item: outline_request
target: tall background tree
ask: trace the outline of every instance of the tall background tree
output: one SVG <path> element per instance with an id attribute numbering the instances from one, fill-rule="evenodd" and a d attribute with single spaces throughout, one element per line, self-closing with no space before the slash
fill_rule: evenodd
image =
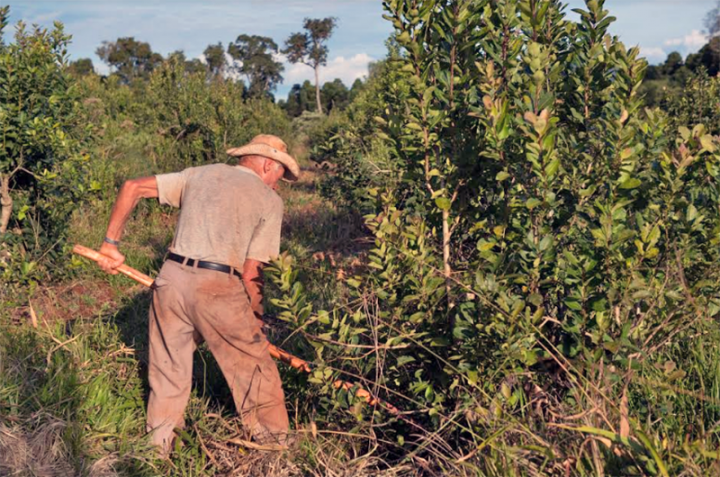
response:
<path id="1" fill-rule="evenodd" d="M 345 110 L 363 88 L 365 84 L 362 79 L 358 78 L 349 89 L 338 77 L 333 81 L 324 83 L 321 89 L 321 98 L 323 110 L 328 112 Z M 306 111 L 311 111 L 316 109 L 315 98 L 315 89 L 311 82 L 307 80 L 300 84 L 294 84 L 288 94 L 288 99 L 279 103 L 290 117 L 297 117 L 301 115 Z"/>
<path id="2" fill-rule="evenodd" d="M 715 7 L 708 12 L 705 19 L 705 25 L 707 32 L 710 37 L 716 37 L 720 32 L 720 0 L 718 0 Z"/>
<path id="3" fill-rule="evenodd" d="M 289 93 L 287 100 L 282 105 L 282 106 L 290 117 L 299 117 L 304 111 L 309 111 L 315 108 L 314 94 L 315 92 L 314 88 L 310 81 L 306 80 L 303 84 L 294 84 Z"/>
<path id="4" fill-rule="evenodd" d="M 249 96 L 257 97 L 267 95 L 273 91 L 278 83 L 283 79 L 281 75 L 284 69 L 283 65 L 275 59 L 274 54 L 279 53 L 279 48 L 275 41 L 268 37 L 242 34 L 238 36 L 235 42 L 228 45 L 228 53 L 236 63 L 235 70 L 247 79 Z"/>
<path id="5" fill-rule="evenodd" d="M 305 32 L 300 32 L 292 34 L 286 41 L 286 46 L 282 53 L 287 55 L 289 61 L 294 64 L 301 63 L 314 68 L 315 80 L 316 104 L 318 113 L 323 113 L 320 90 L 319 75 L 319 68 L 327 64 L 328 49 L 327 42 L 331 36 L 337 25 L 337 19 L 333 17 L 329 17 L 322 19 L 314 19 L 306 18 L 303 25 Z"/>
<path id="6" fill-rule="evenodd" d="M 95 72 L 93 63 L 90 58 L 81 58 L 77 60 L 72 62 L 68 66 L 68 72 L 76 76 L 85 76 L 89 74 L 93 74 Z"/>
<path id="7" fill-rule="evenodd" d="M 188 60 L 183 50 L 177 50 L 167 55 L 167 61 L 176 62 L 183 65 L 185 72 L 189 74 L 206 71 L 206 65 L 201 62 L 198 58 Z"/>
<path id="8" fill-rule="evenodd" d="M 687 64 L 704 64 L 710 76 L 716 76 L 720 71 L 720 0 L 716 0 L 716 6 L 707 13 L 705 20 L 706 31 L 709 37 L 708 43 L 695 55 L 689 55 Z"/>
<path id="9" fill-rule="evenodd" d="M 225 54 L 225 50 L 221 42 L 215 45 L 210 45 L 204 50 L 203 54 L 205 59 L 208 75 L 211 78 L 222 77 L 227 67 L 227 60 Z"/>
<path id="10" fill-rule="evenodd" d="M 97 48 L 96 53 L 108 66 L 115 69 L 115 73 L 120 76 L 123 81 L 127 83 L 136 78 L 147 78 L 154 68 L 161 64 L 163 60 L 161 55 L 152 51 L 151 46 L 146 42 L 137 41 L 134 37 L 123 37 L 114 42 L 104 42 L 101 46 Z"/>
<path id="11" fill-rule="evenodd" d="M 687 56 L 686 65 L 693 71 L 700 71 L 703 67 L 709 76 L 716 76 L 720 71 L 720 37 L 716 36 L 710 39 L 708 43 L 701 48 L 697 53 L 691 54 Z"/>

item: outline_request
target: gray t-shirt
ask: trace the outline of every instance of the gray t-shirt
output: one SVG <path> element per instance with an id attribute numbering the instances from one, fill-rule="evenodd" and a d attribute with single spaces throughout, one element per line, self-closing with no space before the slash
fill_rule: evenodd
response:
<path id="1" fill-rule="evenodd" d="M 282 199 L 251 170 L 242 166 L 235 166 L 224 164 L 215 164 L 191 168 L 177 173 L 156 175 L 160 203 L 181 209 L 173 242 L 170 251 L 186 257 L 229 265 L 241 270 L 247 258 L 267 263 L 279 255 L 283 205 Z"/>

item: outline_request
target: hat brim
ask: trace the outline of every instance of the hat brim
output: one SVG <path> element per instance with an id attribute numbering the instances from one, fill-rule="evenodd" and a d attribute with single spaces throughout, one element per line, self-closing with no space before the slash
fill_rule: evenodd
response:
<path id="1" fill-rule="evenodd" d="M 298 180 L 300 175 L 300 168 L 296 160 L 288 154 L 268 145 L 259 144 L 249 144 L 240 147 L 228 149 L 226 153 L 231 156 L 238 157 L 253 155 L 263 156 L 281 163 L 285 168 L 285 172 L 283 179 L 289 182 L 294 182 Z"/>

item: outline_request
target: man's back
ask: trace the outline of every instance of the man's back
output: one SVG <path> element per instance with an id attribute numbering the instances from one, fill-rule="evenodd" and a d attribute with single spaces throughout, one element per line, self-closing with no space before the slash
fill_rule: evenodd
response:
<path id="1" fill-rule="evenodd" d="M 178 173 L 157 175 L 159 202 L 181 208 L 175 236 L 170 251 L 186 257 L 229 265 L 241 270 L 245 259 L 249 258 L 266 263 L 279 254 L 280 234 L 283 209 L 282 199 L 251 170 L 245 167 L 222 164 L 213 164 L 184 170 Z"/>

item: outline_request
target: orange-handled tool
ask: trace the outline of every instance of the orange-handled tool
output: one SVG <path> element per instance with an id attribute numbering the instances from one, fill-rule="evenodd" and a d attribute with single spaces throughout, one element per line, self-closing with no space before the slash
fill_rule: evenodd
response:
<path id="1" fill-rule="evenodd" d="M 309 373 L 312 371 L 311 364 L 271 344 L 269 344 L 269 351 L 272 357 L 287 364 L 296 369 Z M 130 278 L 150 288 L 154 282 L 152 278 L 124 264 L 119 266 L 116 270 Z M 361 398 L 370 405 L 380 404 L 387 410 L 393 414 L 399 414 L 399 410 L 394 406 L 380 400 L 364 389 L 357 387 L 356 396 Z M 81 245 L 75 245 L 73 249 L 74 253 L 97 262 L 103 257 L 99 252 Z M 354 384 L 341 380 L 337 380 L 332 385 L 337 389 L 342 388 L 348 390 L 354 387 Z"/>

